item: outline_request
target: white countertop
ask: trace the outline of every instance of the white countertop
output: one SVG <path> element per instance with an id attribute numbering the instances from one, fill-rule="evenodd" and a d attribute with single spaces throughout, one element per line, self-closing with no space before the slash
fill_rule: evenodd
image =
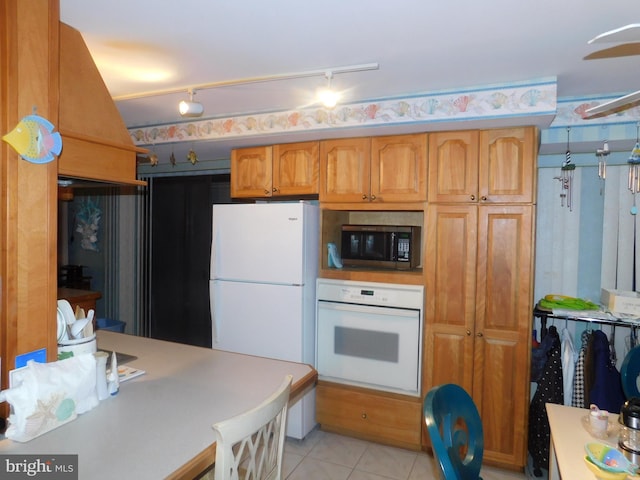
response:
<path id="1" fill-rule="evenodd" d="M 585 445 L 590 442 L 596 442 L 605 443 L 617 448 L 618 431 L 617 427 L 606 440 L 593 437 L 584 427 L 581 419 L 589 414 L 589 410 L 573 407 L 547 403 L 546 407 L 554 450 L 560 477 L 565 480 L 580 479 L 595 479 L 594 474 L 585 466 L 584 459 L 586 455 Z M 558 478 L 557 473 L 553 471 L 553 466 L 550 461 L 549 472 L 549 479 L 554 480 Z M 618 414 L 609 413 L 610 422 L 617 423 Z"/>
<path id="2" fill-rule="evenodd" d="M 215 441 L 212 424 L 240 413 L 257 405 L 277 388 L 286 374 L 293 374 L 292 397 L 315 382 L 316 374 L 314 369 L 306 365 L 226 352 L 116 333 L 102 330 L 98 332 L 98 350 L 114 351 L 139 357 L 126 365 L 146 370 L 146 374 L 120 384 L 120 393 L 103 401 L 94 409 L 80 416 L 75 420 L 26 443 L 20 443 L 5 439 L 0 442 L 0 452 L 32 454 L 79 454 L 79 478 L 89 478 L 93 480 L 121 478 L 156 479 L 176 476 L 175 472 L 191 462 L 198 455 L 211 448 Z"/>

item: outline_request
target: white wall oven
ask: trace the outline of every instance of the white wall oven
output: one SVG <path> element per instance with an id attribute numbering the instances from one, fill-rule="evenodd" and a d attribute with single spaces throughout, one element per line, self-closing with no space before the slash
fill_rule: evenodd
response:
<path id="1" fill-rule="evenodd" d="M 321 380 L 342 383 L 415 396 L 420 396 L 424 290 L 422 286 L 318 279 L 317 284 L 316 367 Z"/>

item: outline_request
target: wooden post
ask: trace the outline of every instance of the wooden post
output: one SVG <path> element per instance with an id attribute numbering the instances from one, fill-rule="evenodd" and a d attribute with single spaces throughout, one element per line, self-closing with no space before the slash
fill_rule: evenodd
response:
<path id="1" fill-rule="evenodd" d="M 57 160 L 44 164 L 35 164 L 23 160 L 10 145 L 0 140 L 0 326 L 1 388 L 8 388 L 8 371 L 14 368 L 16 355 L 46 348 L 48 362 L 57 359 L 57 323 L 56 319 L 57 279 Z M 12 130 L 24 116 L 35 112 L 57 126 L 59 107 L 59 0 L 0 0 L 0 137 Z M 6 417 L 7 409 L 4 403 L 0 416 Z"/>

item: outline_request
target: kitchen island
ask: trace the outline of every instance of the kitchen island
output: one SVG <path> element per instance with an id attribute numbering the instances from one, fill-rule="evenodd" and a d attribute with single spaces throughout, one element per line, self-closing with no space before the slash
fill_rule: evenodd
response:
<path id="1" fill-rule="evenodd" d="M 0 442 L 0 454 L 78 454 L 79 478 L 96 480 L 105 479 L 192 479 L 212 464 L 215 456 L 215 437 L 212 424 L 236 415 L 256 406 L 279 386 L 285 375 L 292 374 L 291 404 L 316 383 L 317 372 L 308 365 L 239 354 L 134 336 L 101 330 L 97 332 L 98 349 L 135 356 L 127 365 L 144 370 L 145 374 L 122 383 L 118 394 L 103 401 L 95 408 L 71 422 L 26 443 L 20 443 L 5 439 Z"/>

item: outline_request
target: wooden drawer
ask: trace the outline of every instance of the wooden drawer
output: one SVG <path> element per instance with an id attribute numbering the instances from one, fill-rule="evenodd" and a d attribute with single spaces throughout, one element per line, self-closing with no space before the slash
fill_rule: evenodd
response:
<path id="1" fill-rule="evenodd" d="M 316 419 L 323 429 L 367 439 L 387 444 L 418 450 L 421 446 L 421 430 L 422 406 L 419 398 L 408 397 L 352 387 L 320 382 L 316 388 Z"/>

